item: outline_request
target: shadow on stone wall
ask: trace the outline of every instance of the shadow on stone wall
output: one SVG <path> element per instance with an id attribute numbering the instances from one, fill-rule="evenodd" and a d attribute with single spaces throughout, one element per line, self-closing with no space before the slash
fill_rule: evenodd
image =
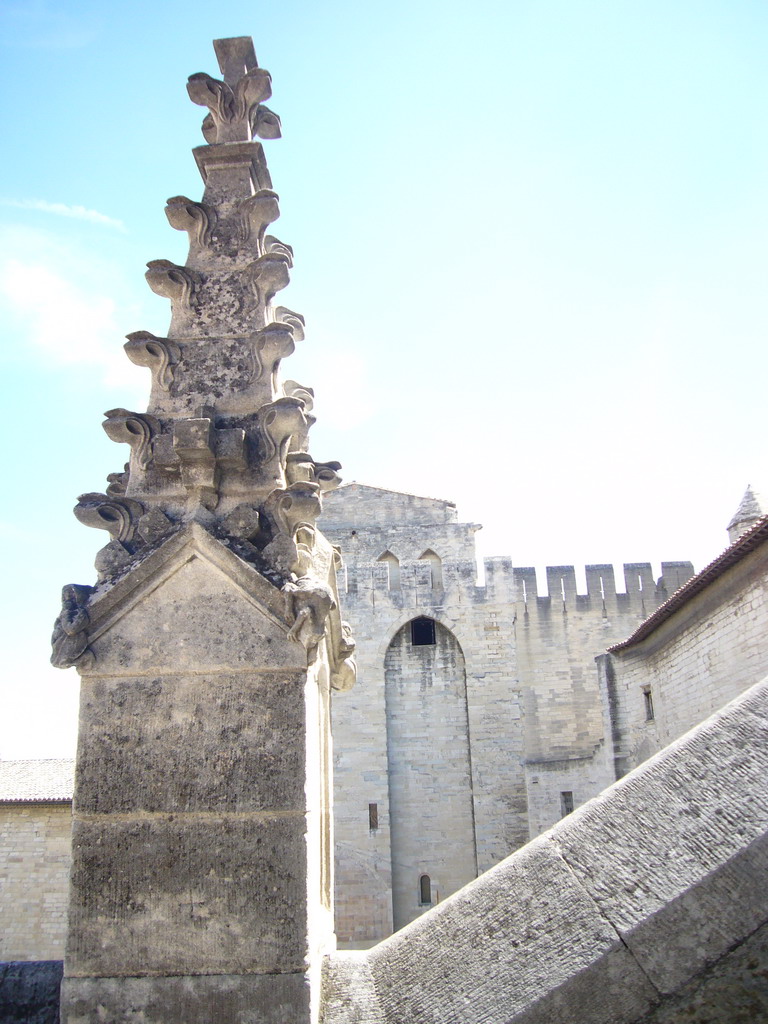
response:
<path id="1" fill-rule="evenodd" d="M 0 1024 L 59 1024 L 59 994 L 63 971 L 63 961 L 27 961 L 0 963 Z"/>

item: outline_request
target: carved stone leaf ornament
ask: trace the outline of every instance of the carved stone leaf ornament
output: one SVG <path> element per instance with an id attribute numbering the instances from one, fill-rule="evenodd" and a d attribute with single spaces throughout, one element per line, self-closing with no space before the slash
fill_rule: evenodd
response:
<path id="1" fill-rule="evenodd" d="M 181 267 L 167 260 L 162 259 L 148 262 L 145 277 L 152 291 L 161 296 L 178 302 L 184 306 L 192 307 L 199 284 L 199 275 L 185 267 Z"/>
<path id="2" fill-rule="evenodd" d="M 215 209 L 204 204 L 195 202 L 184 196 L 176 196 L 168 199 L 165 210 L 168 221 L 174 229 L 186 231 L 191 239 L 202 247 L 210 244 L 212 234 L 218 219 Z"/>
<path id="3" fill-rule="evenodd" d="M 287 264 L 289 268 L 293 268 L 293 257 L 294 253 L 292 247 L 273 236 L 269 235 L 264 238 L 264 249 L 265 253 L 273 256 L 277 255 L 286 257 Z"/>
<path id="4" fill-rule="evenodd" d="M 151 458 L 151 444 L 152 438 L 160 429 L 159 421 L 154 417 L 148 414 L 141 414 L 118 408 L 106 412 L 103 428 L 112 441 L 128 443 L 139 467 L 145 469 Z"/>
<path id="5" fill-rule="evenodd" d="M 150 368 L 157 385 L 164 391 L 168 391 L 174 377 L 174 366 L 179 362 L 181 354 L 181 347 L 175 342 L 165 338 L 161 339 L 146 331 L 139 331 L 128 335 L 124 348 L 129 358 L 134 364 Z"/>
<path id="6" fill-rule="evenodd" d="M 281 122 L 279 116 L 265 106 L 260 104 L 256 108 L 253 113 L 251 119 L 251 130 L 253 135 L 265 140 L 269 140 L 281 138 Z"/>
<path id="7" fill-rule="evenodd" d="M 241 122 L 251 133 L 252 114 L 261 102 L 271 97 L 271 75 L 264 69 L 256 67 L 248 70 L 232 89 L 229 85 L 203 72 L 197 73 L 189 77 L 187 85 L 188 94 L 194 103 L 208 107 L 214 131 L 211 131 L 210 124 L 204 127 L 204 135 L 209 142 L 216 143 L 227 141 L 225 128 Z M 274 129 L 274 123 L 270 118 L 270 127 Z"/>
<path id="8" fill-rule="evenodd" d="M 289 268 L 292 262 L 289 255 L 283 252 L 273 253 L 267 253 L 261 256 L 250 265 L 247 272 L 250 285 L 259 304 L 266 307 L 274 297 L 276 293 L 286 287 L 290 281 Z"/>
<path id="9" fill-rule="evenodd" d="M 276 375 L 281 360 L 291 355 L 295 348 L 294 333 L 286 324 L 270 323 L 263 328 L 253 337 L 254 380 L 260 380 L 268 374 Z"/>
<path id="10" fill-rule="evenodd" d="M 263 189 L 240 202 L 238 209 L 240 217 L 241 235 L 244 241 L 255 235 L 260 256 L 264 254 L 263 240 L 267 226 L 279 218 L 280 213 L 279 204 L 279 196 L 273 190 Z"/>
<path id="11" fill-rule="evenodd" d="M 265 462 L 277 462 L 276 470 L 282 475 L 291 436 L 306 427 L 307 423 L 303 402 L 299 398 L 283 397 L 262 407 L 259 414 L 262 436 L 264 440 Z"/>
<path id="12" fill-rule="evenodd" d="M 275 322 L 286 324 L 291 327 L 295 340 L 298 341 L 304 340 L 305 320 L 304 316 L 289 309 L 283 306 L 277 306 L 274 311 Z"/>
<path id="13" fill-rule="evenodd" d="M 146 510 L 139 501 L 123 497 L 114 497 L 100 493 L 87 493 L 79 497 L 74 513 L 78 521 L 88 526 L 108 530 L 113 539 L 129 543 L 134 537 L 139 520 Z"/>

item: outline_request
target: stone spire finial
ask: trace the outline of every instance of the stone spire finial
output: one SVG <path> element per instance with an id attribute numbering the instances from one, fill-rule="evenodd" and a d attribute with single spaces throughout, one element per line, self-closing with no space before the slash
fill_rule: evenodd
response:
<path id="1" fill-rule="evenodd" d="M 130 361 L 151 370 L 152 384 L 148 411 L 110 410 L 102 426 L 113 441 L 128 444 L 129 459 L 125 472 L 111 475 L 105 494 L 85 494 L 75 510 L 81 522 L 107 530 L 111 539 L 96 560 L 102 587 L 138 564 L 147 552 L 190 520 L 200 522 L 272 581 L 289 589 L 308 574 L 321 492 L 339 484 L 335 463 L 316 463 L 307 452 L 313 391 L 293 381 L 281 382 L 281 363 L 304 337 L 304 317 L 276 303 L 290 279 L 293 248 L 266 231 L 279 217 L 279 197 L 272 189 L 262 144 L 253 137 L 278 138 L 280 120 L 261 103 L 271 95 L 271 75 L 259 66 L 250 37 L 215 40 L 214 45 L 223 81 L 201 72 L 189 77 L 189 98 L 209 109 L 202 128 L 208 143 L 193 150 L 205 187 L 201 201 L 179 195 L 169 198 L 164 211 L 172 228 L 188 233 L 189 255 L 183 267 L 161 258 L 147 263 L 148 287 L 171 303 L 171 323 L 165 338 L 141 330 L 129 334 L 125 349 Z M 249 522 L 247 538 L 232 528 L 232 523 Z M 285 512 L 290 508 L 303 510 L 300 517 Z"/>
<path id="2" fill-rule="evenodd" d="M 727 529 L 730 543 L 732 544 L 751 528 L 765 513 L 759 498 L 754 492 L 750 484 L 748 485 L 736 511 L 728 524 Z"/>

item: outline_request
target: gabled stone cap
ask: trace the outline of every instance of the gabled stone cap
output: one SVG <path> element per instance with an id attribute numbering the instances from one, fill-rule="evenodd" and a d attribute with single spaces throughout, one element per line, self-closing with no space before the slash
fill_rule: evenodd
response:
<path id="1" fill-rule="evenodd" d="M 0 803 L 34 803 L 71 802 L 74 788 L 74 770 L 75 762 L 73 758 L 60 758 L 56 759 L 36 759 L 0 760 Z"/>

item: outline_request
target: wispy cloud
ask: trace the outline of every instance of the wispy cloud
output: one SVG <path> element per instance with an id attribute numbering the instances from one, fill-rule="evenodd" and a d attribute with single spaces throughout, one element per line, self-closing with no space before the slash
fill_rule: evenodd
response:
<path id="1" fill-rule="evenodd" d="M 38 199 L 22 199 L 22 200 L 2 198 L 0 202 L 1 206 L 38 211 L 89 222 L 124 232 L 127 230 L 125 224 L 120 220 L 82 206 L 51 202 Z"/>
<path id="2" fill-rule="evenodd" d="M 135 300 L 121 274 L 106 261 L 60 241 L 53 233 L 35 230 L 0 229 L 0 318 L 6 326 L 6 358 L 44 364 L 48 367 L 78 366 L 86 373 L 95 371 L 94 382 L 125 391 L 125 404 L 144 401 L 148 381 L 145 374 L 133 376 L 122 347 L 127 324 L 132 328 L 136 322 Z M 120 306 L 112 296 L 121 296 Z M 3 258 L 2 253 L 14 253 Z"/>

